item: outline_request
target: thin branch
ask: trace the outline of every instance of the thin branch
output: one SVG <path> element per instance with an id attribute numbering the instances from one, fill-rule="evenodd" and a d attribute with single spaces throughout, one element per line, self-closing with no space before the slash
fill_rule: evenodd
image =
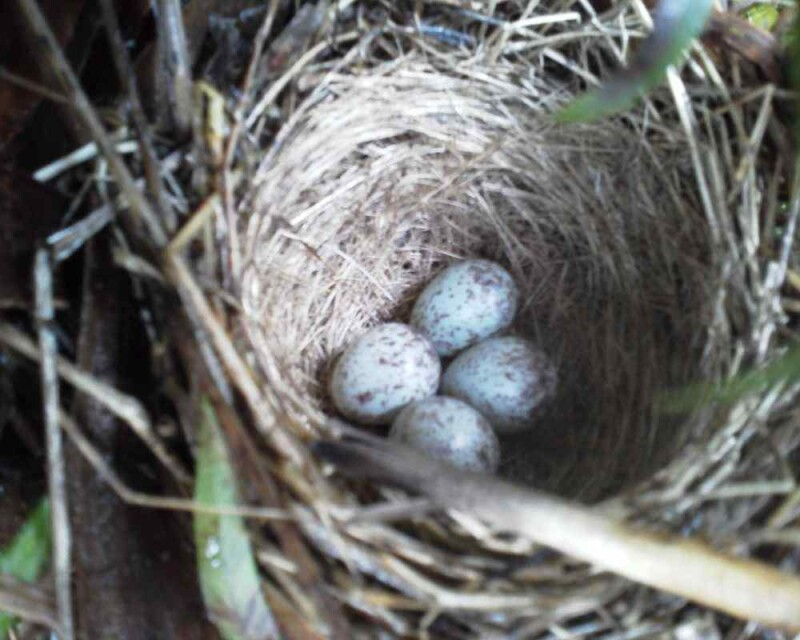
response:
<path id="1" fill-rule="evenodd" d="M 52 281 L 52 267 L 47 249 L 40 249 L 36 255 L 34 273 L 37 323 L 38 327 L 42 397 L 47 446 L 48 486 L 51 503 L 51 523 L 53 543 L 53 564 L 55 579 L 57 611 L 62 640 L 72 640 L 74 636 L 71 591 L 71 545 L 62 437 L 58 423 L 59 393 L 59 381 L 56 367 L 57 343 L 53 327 L 54 315 Z"/>
<path id="2" fill-rule="evenodd" d="M 101 454 L 81 431 L 74 419 L 62 411 L 59 416 L 61 426 L 76 447 L 97 473 L 112 489 L 120 499 L 129 504 L 150 508 L 177 511 L 218 515 L 231 515 L 263 520 L 290 520 L 294 517 L 287 510 L 263 507 L 252 507 L 244 505 L 207 506 L 188 499 L 157 496 L 143 493 L 132 489 L 126 485 L 112 469 Z"/>
<path id="3" fill-rule="evenodd" d="M 101 8 L 112 55 L 119 77 L 125 88 L 130 105 L 132 121 L 137 132 L 142 153 L 145 176 L 149 191 L 163 214 L 168 231 L 174 230 L 177 225 L 177 220 L 166 194 L 161 177 L 160 163 L 153 144 L 151 132 L 141 102 L 133 69 L 121 33 L 115 8 L 111 0 L 100 0 Z"/>
<path id="4" fill-rule="evenodd" d="M 408 499 L 398 502 L 389 502 L 363 507 L 347 507 L 337 510 L 334 514 L 337 518 L 349 523 L 386 522 L 416 518 L 430 514 L 437 507 L 427 498 L 417 498 L 415 499 Z"/>
<path id="5" fill-rule="evenodd" d="M 157 21 L 162 68 L 166 75 L 166 84 L 171 117 L 180 135 L 188 133 L 192 123 L 192 82 L 187 43 L 180 3 L 178 0 L 157 0 L 158 17 Z"/>
<path id="6" fill-rule="evenodd" d="M 202 221 L 213 209 L 218 200 L 212 197 L 203 204 L 176 236 L 163 252 L 165 274 L 184 301 L 187 314 L 202 323 L 204 331 L 211 339 L 216 351 L 232 379 L 246 400 L 260 429 L 270 440 L 277 450 L 282 451 L 296 464 L 301 465 L 303 460 L 298 443 L 277 425 L 272 413 L 250 370 L 237 351 L 224 328 L 215 315 L 210 305 L 202 291 L 195 281 L 188 266 L 179 252 L 188 242 L 190 238 L 202 228 Z"/>
<path id="7" fill-rule="evenodd" d="M 34 81 L 30 80 L 12 72 L 0 65 L 0 78 L 1 78 L 26 90 L 61 104 L 69 104 L 70 102 L 68 98 Z"/>
<path id="8" fill-rule="evenodd" d="M 219 207 L 220 201 L 219 195 L 214 193 L 203 201 L 195 211 L 177 232 L 169 243 L 165 250 L 166 254 L 173 255 L 179 253 L 203 227 Z"/>
<path id="9" fill-rule="evenodd" d="M 138 400 L 87 374 L 73 364 L 62 358 L 57 358 L 54 362 L 57 371 L 63 378 L 77 389 L 87 394 L 128 424 L 179 482 L 190 484 L 193 477 L 185 468 L 167 449 L 156 434 L 146 411 Z M 34 343 L 13 326 L 0 322 L 0 341 L 11 347 L 20 354 L 32 359 L 39 357 L 39 351 Z"/>
<path id="10" fill-rule="evenodd" d="M 96 158 L 99 152 L 96 143 L 89 142 L 61 157 L 36 170 L 33 174 L 33 178 L 40 182 L 46 182 L 71 169 Z M 121 140 L 128 134 L 127 130 L 123 128 L 111 134 L 111 139 L 118 154 L 132 154 L 138 151 L 138 143 L 132 140 Z"/>
<path id="11" fill-rule="evenodd" d="M 642 584 L 665 591 L 743 619 L 756 621 L 775 628 L 800 631 L 800 579 L 758 561 L 727 555 L 697 541 L 631 526 L 608 517 L 596 510 L 533 489 L 525 488 L 481 474 L 465 472 L 446 466 L 413 450 L 344 426 L 337 420 L 335 425 L 347 433 L 343 441 L 325 441 L 317 444 L 316 452 L 322 459 L 332 463 L 349 476 L 391 484 L 428 497 L 441 508 L 469 514 L 480 519 L 499 532 L 514 532 L 540 544 Z"/>
<path id="12" fill-rule="evenodd" d="M 252 128 L 257 123 L 259 119 L 289 83 L 296 76 L 320 53 L 333 46 L 356 39 L 361 35 L 358 31 L 352 31 L 341 34 L 330 41 L 321 41 L 309 49 L 279 78 L 272 83 L 269 88 L 247 116 L 245 123 L 248 128 Z"/>
<path id="13" fill-rule="evenodd" d="M 289 457 L 293 463 L 302 466 L 303 458 L 299 444 L 277 422 L 254 378 L 252 372 L 242 359 L 224 328 L 215 315 L 199 286 L 195 282 L 187 265 L 181 256 L 165 252 L 165 273 L 170 281 L 177 289 L 184 302 L 202 322 L 229 374 L 247 402 L 260 430 L 271 442 L 274 447 Z"/>
<path id="14" fill-rule="evenodd" d="M 58 231 L 48 236 L 47 243 L 51 250 L 54 261 L 59 262 L 65 260 L 76 252 L 90 239 L 106 227 L 114 217 L 113 209 L 108 204 L 100 207 L 74 224 Z"/>
<path id="15" fill-rule="evenodd" d="M 73 109 L 81 122 L 92 136 L 106 159 L 113 174 L 133 211 L 137 214 L 147 228 L 152 243 L 159 247 L 165 244 L 167 238 L 159 217 L 137 187 L 130 172 L 116 151 L 103 125 L 65 57 L 37 2 L 33 0 L 17 0 L 20 9 L 35 37 L 36 42 L 42 45 L 47 55 L 47 62 L 61 82 Z"/>

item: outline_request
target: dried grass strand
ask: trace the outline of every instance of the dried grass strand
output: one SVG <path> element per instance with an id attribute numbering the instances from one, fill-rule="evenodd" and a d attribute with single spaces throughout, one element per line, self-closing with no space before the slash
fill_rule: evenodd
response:
<path id="1" fill-rule="evenodd" d="M 171 454 L 155 432 L 150 419 L 144 407 L 137 399 L 118 390 L 87 374 L 65 359 L 58 357 L 54 362 L 59 375 L 81 392 L 85 393 L 129 425 L 153 453 L 178 481 L 185 485 L 191 484 L 192 476 L 180 461 Z M 21 355 L 34 360 L 40 357 L 40 351 L 32 341 L 10 324 L 0 322 L 0 340 Z"/>
<path id="2" fill-rule="evenodd" d="M 71 543 L 71 532 L 67 503 L 66 470 L 61 433 L 58 423 L 59 391 L 59 381 L 56 362 L 58 349 L 53 325 L 54 319 L 52 276 L 52 266 L 48 252 L 42 248 L 36 252 L 34 269 L 35 299 L 43 411 L 47 448 L 48 490 L 51 512 L 52 556 L 58 623 L 62 640 L 72 640 L 75 636 L 72 604 Z"/>
<path id="3" fill-rule="evenodd" d="M 189 499 L 160 496 L 143 493 L 132 489 L 126 485 L 105 460 L 103 456 L 85 436 L 73 418 L 62 411 L 59 416 L 60 424 L 82 455 L 102 479 L 107 483 L 120 499 L 127 503 L 148 508 L 195 513 L 236 516 L 268 521 L 281 520 L 290 520 L 294 517 L 285 510 L 272 508 L 243 505 L 205 505 Z"/>
<path id="4" fill-rule="evenodd" d="M 745 620 L 751 620 L 786 631 L 800 632 L 800 579 L 757 561 L 725 555 L 698 541 L 651 532 L 612 520 L 598 512 L 531 489 L 527 489 L 480 474 L 464 472 L 444 466 L 411 449 L 363 436 L 343 442 L 323 442 L 320 450 L 326 459 L 337 460 L 337 466 L 349 475 L 396 484 L 428 497 L 444 509 L 463 511 L 480 518 L 498 530 L 514 532 L 554 549 L 645 585 L 678 595 Z M 436 601 L 447 607 L 447 599 Z"/>
<path id="5" fill-rule="evenodd" d="M 160 220 L 135 183 L 128 169 L 115 150 L 101 122 L 68 62 L 47 21 L 35 0 L 16 0 L 26 21 L 47 55 L 47 61 L 60 81 L 76 114 L 90 133 L 94 141 L 105 157 L 118 184 L 128 200 L 130 206 L 143 222 L 156 246 L 162 246 L 166 241 L 166 236 Z"/>

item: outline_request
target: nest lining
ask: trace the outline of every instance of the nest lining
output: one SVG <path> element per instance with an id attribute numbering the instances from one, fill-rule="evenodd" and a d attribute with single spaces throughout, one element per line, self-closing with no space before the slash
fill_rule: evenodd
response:
<path id="1" fill-rule="evenodd" d="M 666 461 L 682 441 L 679 424 L 663 422 L 650 409 L 655 391 L 690 381 L 700 373 L 715 274 L 709 267 L 710 242 L 695 194 L 684 186 L 692 180 L 689 150 L 669 140 L 650 140 L 621 122 L 565 127 L 554 125 L 548 104 L 557 90 L 536 77 L 520 82 L 526 70 L 509 65 L 486 69 L 483 79 L 444 73 L 421 60 L 408 60 L 363 74 L 332 77 L 327 87 L 333 98 L 311 105 L 285 135 L 280 150 L 265 162 L 259 175 L 250 229 L 244 300 L 256 339 L 290 381 L 302 412 L 311 415 L 330 410 L 324 386 L 331 362 L 346 345 L 376 321 L 407 320 L 410 305 L 431 276 L 452 260 L 484 256 L 508 267 L 521 289 L 521 308 L 512 332 L 532 338 L 557 362 L 561 381 L 557 401 L 535 431 L 504 439 L 503 475 L 572 496 L 596 500 L 644 478 Z"/>

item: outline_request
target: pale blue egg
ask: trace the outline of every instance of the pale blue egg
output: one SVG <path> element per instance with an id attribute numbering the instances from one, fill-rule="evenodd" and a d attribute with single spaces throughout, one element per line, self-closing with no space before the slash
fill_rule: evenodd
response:
<path id="1" fill-rule="evenodd" d="M 441 393 L 463 400 L 482 413 L 499 433 L 510 433 L 525 430 L 531 426 L 546 404 L 555 394 L 557 383 L 557 372 L 549 358 L 529 341 L 518 337 L 507 336 L 490 338 L 461 353 L 447 368 L 442 378 Z"/>
<path id="2" fill-rule="evenodd" d="M 500 450 L 497 438 L 490 424 L 479 412 L 458 399 L 438 396 L 429 398 L 409 405 L 398 414 L 394 421 L 389 435 L 389 439 L 405 444 L 460 469 L 493 474 L 499 465 Z"/>
<path id="3" fill-rule="evenodd" d="M 510 326 L 518 307 L 519 291 L 510 274 L 498 264 L 484 259 L 472 259 L 455 263 L 442 271 L 425 288 L 414 305 L 411 316 L 411 324 L 425 333 L 431 340 L 440 356 L 444 357 L 452 355 Z"/>
<path id="4" fill-rule="evenodd" d="M 440 380 L 441 364 L 431 342 L 417 330 L 408 325 L 397 323 L 386 323 L 370 329 L 347 348 L 336 363 L 330 381 L 329 388 L 332 399 L 336 407 L 346 418 L 367 425 L 388 424 L 405 405 L 435 395 Z"/>

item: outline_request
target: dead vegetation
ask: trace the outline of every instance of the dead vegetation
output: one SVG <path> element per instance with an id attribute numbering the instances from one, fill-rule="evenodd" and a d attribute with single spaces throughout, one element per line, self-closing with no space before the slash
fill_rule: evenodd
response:
<path id="1" fill-rule="evenodd" d="M 36 324 L 2 322 L 0 340 L 9 354 L 40 360 L 54 530 L 55 615 L 44 617 L 39 603 L 33 621 L 55 620 L 63 638 L 87 633 L 81 593 L 71 594 L 79 532 L 67 504 L 81 498 L 59 442 L 65 432 L 93 484 L 97 473 L 124 501 L 160 509 L 192 511 L 190 467 L 199 397 L 211 397 L 240 475 L 248 515 L 269 605 L 286 638 L 357 637 L 514 638 L 653 635 L 668 633 L 754 635 L 755 626 L 716 615 L 488 526 L 466 512 L 433 510 L 427 501 L 333 476 L 311 456 L 309 445 L 319 437 L 335 435 L 327 420 L 323 384 L 327 364 L 349 338 L 374 321 L 402 316 L 420 285 L 447 259 L 479 255 L 501 260 L 525 290 L 519 331 L 537 337 L 565 372 L 561 396 L 536 441 L 507 442 L 503 475 L 600 507 L 608 515 L 658 531 L 702 538 L 726 553 L 759 559 L 790 572 L 798 569 L 797 385 L 786 381 L 728 404 L 704 403 L 669 417 L 654 410 L 654 401 L 666 389 L 699 380 L 720 382 L 781 355 L 794 338 L 796 284 L 792 244 L 800 206 L 786 124 L 786 94 L 734 53 L 696 47 L 685 68 L 628 114 L 590 125 L 555 126 L 553 111 L 626 59 L 629 47 L 649 29 L 649 15 L 640 1 L 595 11 L 589 2 L 506 3 L 499 7 L 420 3 L 413 9 L 374 3 L 321 3 L 290 21 L 284 3 L 272 2 L 260 21 L 236 93 L 218 76 L 195 91 L 187 114 L 185 42 L 173 19 L 159 41 L 179 53 L 165 72 L 174 100 L 159 103 L 171 135 L 153 133 L 144 96 L 118 39 L 111 49 L 131 116 L 131 129 L 101 121 L 32 0 L 19 0 L 30 30 L 38 35 L 54 79 L 46 90 L 67 104 L 97 145 L 39 171 L 40 180 L 76 175 L 97 198 L 95 208 L 74 204 L 81 217 L 39 250 L 36 262 Z M 108 315 L 84 316 L 76 364 L 59 352 L 51 272 L 87 242 L 102 259 L 84 277 L 101 281 L 122 270 L 131 284 L 130 317 L 142 323 L 149 371 L 123 391 L 115 381 L 120 366 L 88 349 Z M 144 443 L 161 470 L 152 498 L 129 486 L 98 429 L 109 416 Z M 115 28 L 110 3 L 103 3 L 105 27 Z"/>

